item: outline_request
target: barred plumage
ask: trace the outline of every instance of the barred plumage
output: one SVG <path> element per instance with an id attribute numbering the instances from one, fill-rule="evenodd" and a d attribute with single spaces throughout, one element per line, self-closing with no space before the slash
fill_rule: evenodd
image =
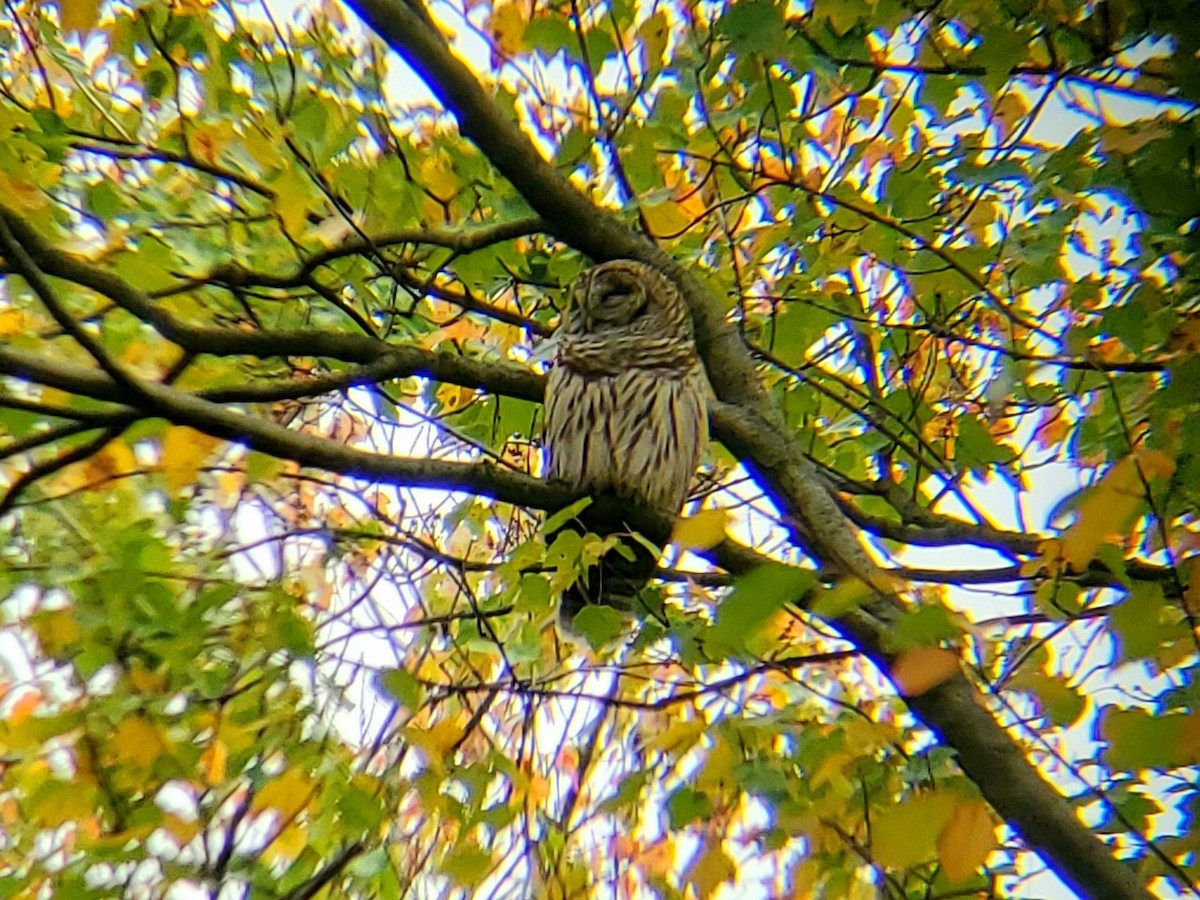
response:
<path id="1" fill-rule="evenodd" d="M 688 312 L 678 289 L 657 270 L 636 261 L 619 260 L 601 264 L 583 273 L 573 286 L 570 308 L 560 329 L 558 356 L 547 383 L 544 438 L 548 454 L 548 476 L 593 494 L 612 493 L 673 516 L 679 513 L 707 440 L 707 380 L 697 357 Z M 613 602 L 612 592 L 598 586 L 576 602 Z"/>

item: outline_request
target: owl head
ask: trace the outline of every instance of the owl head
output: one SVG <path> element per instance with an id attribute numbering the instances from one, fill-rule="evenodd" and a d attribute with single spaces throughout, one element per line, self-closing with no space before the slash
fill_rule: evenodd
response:
<path id="1" fill-rule="evenodd" d="M 568 316 L 568 332 L 580 335 L 599 335 L 615 332 L 638 332 L 650 335 L 690 335 L 690 323 L 682 297 L 673 283 L 657 270 L 641 262 L 621 259 L 602 263 L 583 272 L 575 281 L 571 290 L 571 307 Z"/>

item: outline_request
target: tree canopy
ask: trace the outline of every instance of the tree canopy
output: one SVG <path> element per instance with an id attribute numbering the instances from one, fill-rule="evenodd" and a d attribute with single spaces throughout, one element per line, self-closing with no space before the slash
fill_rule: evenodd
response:
<path id="1" fill-rule="evenodd" d="M 1189 5 L 1131 0 L 740 0 L 729 2 L 370 0 L 299 7 L 237 0 L 6 0 L 0 16 L 0 708 L 0 895 L 16 897 L 1034 897 L 1068 889 L 1093 899 L 1195 896 L 1200 873 L 1200 454 L 1200 304 L 1197 300 L 1199 23 Z M 561 592 L 607 549 L 628 552 L 639 535 L 547 535 L 585 499 L 539 477 L 541 396 L 565 288 L 589 264 L 622 257 L 657 265 L 685 294 L 713 392 L 711 450 L 639 618 L 590 607 L 565 629 L 556 615 Z"/>

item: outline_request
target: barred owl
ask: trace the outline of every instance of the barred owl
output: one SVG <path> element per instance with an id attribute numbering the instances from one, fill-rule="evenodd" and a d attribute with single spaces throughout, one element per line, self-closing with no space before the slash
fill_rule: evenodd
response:
<path id="1" fill-rule="evenodd" d="M 611 494 L 672 518 L 680 512 L 708 436 L 706 403 L 710 390 L 696 353 L 689 315 L 679 290 L 662 273 L 640 262 L 618 259 L 586 270 L 572 286 L 569 308 L 559 332 L 558 356 L 547 382 L 544 443 L 548 452 L 548 477 L 594 495 Z M 564 615 L 571 616 L 586 602 L 624 605 L 651 573 L 655 561 L 642 558 L 633 566 L 605 558 L 585 589 L 579 585 L 563 599 Z M 593 530 L 619 530 L 611 524 L 599 527 L 584 514 L 583 524 Z"/>

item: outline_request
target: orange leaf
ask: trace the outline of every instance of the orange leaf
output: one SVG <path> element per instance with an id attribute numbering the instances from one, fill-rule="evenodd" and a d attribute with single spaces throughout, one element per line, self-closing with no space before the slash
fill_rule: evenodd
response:
<path id="1" fill-rule="evenodd" d="M 214 739 L 202 756 L 200 764 L 206 781 L 209 785 L 214 785 L 223 781 L 227 775 L 228 747 L 224 742 L 218 739 Z"/>
<path id="2" fill-rule="evenodd" d="M 959 805 L 954 811 L 937 839 L 937 857 L 950 883 L 960 883 L 967 881 L 986 860 L 988 856 L 997 845 L 993 824 L 987 805 L 981 800 L 970 800 Z"/>
<path id="3" fill-rule="evenodd" d="M 5 309 L 0 311 L 0 336 L 12 336 L 22 333 L 25 328 L 25 323 L 26 315 L 22 311 L 14 309 Z"/>
<path id="4" fill-rule="evenodd" d="M 9 725 L 14 726 L 19 725 L 28 719 L 42 704 L 43 698 L 40 692 L 33 689 L 23 694 L 11 707 L 7 717 Z"/>
<path id="5" fill-rule="evenodd" d="M 662 838 L 638 854 L 636 861 L 638 866 L 649 876 L 660 876 L 666 874 L 674 869 L 674 849 L 671 844 L 666 838 Z"/>
<path id="6" fill-rule="evenodd" d="M 175 837 L 181 846 L 188 844 L 201 830 L 199 822 L 186 820 L 172 814 L 164 816 L 163 825 L 170 834 Z"/>
<path id="7" fill-rule="evenodd" d="M 960 671 L 958 654 L 948 649 L 937 647 L 920 647 L 902 653 L 891 666 L 891 678 L 903 696 L 917 696 L 948 680 Z"/>

